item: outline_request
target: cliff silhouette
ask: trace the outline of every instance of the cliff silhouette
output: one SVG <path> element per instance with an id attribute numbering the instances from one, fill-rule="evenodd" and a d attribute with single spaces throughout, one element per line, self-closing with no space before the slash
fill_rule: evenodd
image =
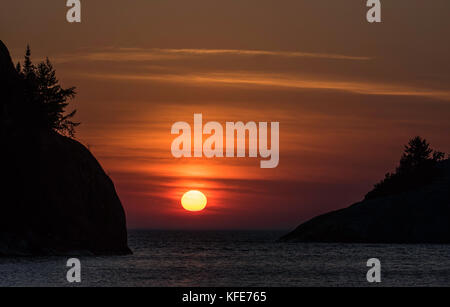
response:
<path id="1" fill-rule="evenodd" d="M 127 244 L 127 233 L 125 215 L 122 205 L 115 191 L 114 184 L 88 149 L 75 140 L 64 136 L 50 129 L 43 128 L 36 124 L 36 113 L 29 101 L 25 100 L 25 87 L 13 64 L 8 49 L 0 40 L 0 136 L 1 148 L 0 157 L 2 182 L 0 197 L 0 256 L 23 255 L 48 255 L 85 253 L 98 254 L 126 254 L 131 252 Z"/>
<path id="2" fill-rule="evenodd" d="M 281 241 L 294 242 L 365 243 L 415 243 L 446 244 L 450 243 L 450 160 L 436 162 L 438 173 L 430 182 L 425 182 L 420 186 L 415 186 L 411 189 L 372 198 L 366 196 L 365 200 L 352 205 L 350 207 L 318 216 L 302 224 L 293 231 L 280 239 Z"/>

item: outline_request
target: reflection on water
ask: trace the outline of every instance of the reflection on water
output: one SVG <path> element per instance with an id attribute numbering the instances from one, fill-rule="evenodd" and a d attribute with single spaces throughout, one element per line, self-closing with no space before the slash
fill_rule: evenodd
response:
<path id="1" fill-rule="evenodd" d="M 366 275 L 367 271 L 366 262 L 369 258 L 379 258 L 382 263 L 382 286 L 450 286 L 450 245 L 406 245 L 318 244 L 276 243 L 276 239 L 284 232 L 246 231 L 130 231 L 130 247 L 134 250 L 134 255 L 115 257 L 80 257 L 82 265 L 82 286 L 367 286 Z M 34 258 L 0 259 L 0 286 L 62 286 L 69 285 L 66 281 L 66 258 L 59 257 Z"/>

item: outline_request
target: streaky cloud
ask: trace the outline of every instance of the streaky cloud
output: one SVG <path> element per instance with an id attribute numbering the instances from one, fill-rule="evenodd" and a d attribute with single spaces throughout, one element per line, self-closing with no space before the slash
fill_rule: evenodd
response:
<path id="1" fill-rule="evenodd" d="M 342 81 L 313 79 L 306 77 L 288 74 L 253 73 L 241 72 L 239 73 L 210 73 L 188 74 L 128 74 L 128 75 L 112 73 L 100 74 L 102 73 L 87 74 L 83 74 L 84 77 L 96 79 L 115 80 L 146 81 L 168 82 L 192 84 L 203 85 L 220 84 L 253 87 L 274 87 L 298 89 L 327 90 L 345 91 L 357 94 L 372 95 L 401 96 L 408 96 L 427 97 L 441 100 L 450 101 L 450 91 L 423 88 L 419 88 L 412 86 L 397 84 L 388 84 L 359 81 Z"/>
<path id="2" fill-rule="evenodd" d="M 280 57 L 289 58 L 311 58 L 337 60 L 360 61 L 365 61 L 372 60 L 372 57 L 347 55 L 328 53 L 320 53 L 292 51 L 249 50 L 241 49 L 169 49 L 153 48 L 149 49 L 135 48 L 119 48 L 110 47 L 99 50 L 85 51 L 78 53 L 67 54 L 58 56 L 54 61 L 60 63 L 76 61 L 109 61 L 113 62 L 117 61 L 121 62 L 171 60 L 177 60 L 189 57 L 208 56 L 247 56 L 245 57 L 260 56 Z"/>

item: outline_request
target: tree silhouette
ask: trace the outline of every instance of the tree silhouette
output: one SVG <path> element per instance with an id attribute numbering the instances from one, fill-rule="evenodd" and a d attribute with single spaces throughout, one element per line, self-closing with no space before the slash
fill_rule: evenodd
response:
<path id="1" fill-rule="evenodd" d="M 421 186 L 430 182 L 439 175 L 439 170 L 437 167 L 437 163 L 443 160 L 445 155 L 443 152 L 433 150 L 428 142 L 420 137 L 416 136 L 410 140 L 408 144 L 404 146 L 404 151 L 401 157 L 399 165 L 396 169 L 396 173 L 387 173 L 382 181 L 374 185 L 374 189 L 365 196 L 365 199 L 370 199 L 395 194 Z"/>
<path id="2" fill-rule="evenodd" d="M 76 96 L 75 87 L 65 88 L 61 87 L 57 78 L 55 69 L 48 58 L 36 66 L 32 63 L 31 56 L 31 51 L 29 46 L 27 46 L 23 66 L 18 63 L 16 69 L 19 75 L 25 81 L 25 94 L 30 105 L 37 117 L 37 122 L 41 127 L 48 128 L 67 136 L 74 137 L 75 133 L 75 128 L 80 124 L 71 120 L 76 115 L 76 109 L 66 115 L 66 108 L 69 104 L 69 100 L 73 99 Z"/>
<path id="3" fill-rule="evenodd" d="M 405 144 L 404 152 L 401 158 L 399 167 L 397 169 L 397 173 L 407 173 L 436 162 L 438 162 L 444 158 L 444 153 L 438 151 L 434 151 L 426 140 L 421 138 L 418 136 L 410 140 L 406 146 Z"/>
<path id="4" fill-rule="evenodd" d="M 16 70 L 18 74 L 22 77 L 23 77 L 21 64 L 19 61 L 16 66 Z"/>

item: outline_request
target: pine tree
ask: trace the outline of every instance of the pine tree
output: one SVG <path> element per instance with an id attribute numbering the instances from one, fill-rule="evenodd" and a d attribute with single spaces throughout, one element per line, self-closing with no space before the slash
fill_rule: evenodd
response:
<path id="1" fill-rule="evenodd" d="M 394 173 L 387 173 L 384 179 L 375 185 L 373 190 L 368 193 L 365 197 L 365 199 L 372 199 L 378 197 L 395 194 L 422 186 L 429 183 L 441 174 L 437 167 L 437 163 L 443 160 L 446 155 L 442 152 L 433 150 L 428 142 L 420 137 L 418 136 L 411 139 L 408 144 L 404 146 L 404 151 L 401 157 L 399 165 Z"/>
<path id="2" fill-rule="evenodd" d="M 409 142 L 404 148 L 404 152 L 401 158 L 399 167 L 397 169 L 397 173 L 408 173 L 413 171 L 418 168 L 426 166 L 431 163 L 438 162 L 443 159 L 444 153 L 438 151 L 434 151 L 426 140 L 418 136 L 417 136 L 412 139 Z"/>
<path id="3" fill-rule="evenodd" d="M 20 62 L 18 62 L 16 66 L 16 70 L 19 75 L 23 74 L 22 73 L 22 68 Z"/>
<path id="4" fill-rule="evenodd" d="M 57 78 L 55 69 L 48 58 L 36 66 L 32 63 L 31 56 L 31 50 L 28 45 L 27 47 L 22 68 L 19 62 L 16 68 L 20 76 L 24 79 L 25 85 L 25 93 L 29 106 L 33 111 L 36 123 L 42 127 L 53 130 L 67 136 L 74 137 L 75 133 L 75 128 L 80 124 L 71 120 L 77 114 L 75 109 L 66 115 L 66 108 L 69 104 L 69 100 L 76 97 L 75 87 L 65 88 L 61 87 Z"/>
<path id="5" fill-rule="evenodd" d="M 30 79 L 34 78 L 35 74 L 35 70 L 36 68 L 33 64 L 31 60 L 31 50 L 29 45 L 27 45 L 27 47 L 24 59 L 23 72 L 24 76 L 26 79 Z"/>
<path id="6" fill-rule="evenodd" d="M 41 102 L 46 118 L 48 127 L 67 135 L 73 137 L 75 132 L 75 127 L 80 124 L 70 120 L 76 115 L 76 109 L 68 114 L 65 114 L 65 108 L 69 105 L 68 100 L 75 98 L 75 87 L 72 87 L 65 89 L 60 86 L 57 78 L 56 77 L 56 72 L 48 57 L 46 60 L 42 62 L 37 66 L 36 73 L 37 88 Z"/>

